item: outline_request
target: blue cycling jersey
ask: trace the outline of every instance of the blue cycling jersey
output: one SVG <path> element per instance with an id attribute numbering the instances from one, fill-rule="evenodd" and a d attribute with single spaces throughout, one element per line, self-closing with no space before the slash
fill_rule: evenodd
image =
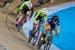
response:
<path id="1" fill-rule="evenodd" d="M 48 17 L 47 22 L 52 25 L 56 25 L 60 25 L 59 18 L 56 24 L 53 23 L 52 20 L 53 18 L 49 16 Z"/>

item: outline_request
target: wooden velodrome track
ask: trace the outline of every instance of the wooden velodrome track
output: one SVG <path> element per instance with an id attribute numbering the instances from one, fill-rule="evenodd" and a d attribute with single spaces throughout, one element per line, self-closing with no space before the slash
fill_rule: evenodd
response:
<path id="1" fill-rule="evenodd" d="M 33 47 L 29 46 L 29 45 L 25 36 L 23 32 L 21 31 L 22 32 L 17 32 L 16 28 L 15 27 L 15 19 L 16 15 L 15 17 L 16 12 L 15 14 L 16 10 L 16 4 L 18 3 L 15 3 L 15 0 L 12 4 L 8 5 L 7 4 L 4 8 L 0 8 L 0 50 L 4 50 L 2 49 L 7 50 L 35 50 Z M 13 7 L 13 5 L 14 5 L 14 6 Z"/>

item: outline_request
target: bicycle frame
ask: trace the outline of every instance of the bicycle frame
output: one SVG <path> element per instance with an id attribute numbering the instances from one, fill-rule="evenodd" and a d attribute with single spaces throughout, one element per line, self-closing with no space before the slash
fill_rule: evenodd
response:
<path id="1" fill-rule="evenodd" d="M 34 46 L 37 41 L 39 36 L 39 35 L 41 25 L 39 21 L 39 24 L 37 24 L 38 26 L 35 32 L 35 34 L 33 38 L 33 44 Z M 38 36 L 36 36 L 36 32 L 38 35 Z M 34 42 L 34 40 L 35 40 L 35 41 Z"/>

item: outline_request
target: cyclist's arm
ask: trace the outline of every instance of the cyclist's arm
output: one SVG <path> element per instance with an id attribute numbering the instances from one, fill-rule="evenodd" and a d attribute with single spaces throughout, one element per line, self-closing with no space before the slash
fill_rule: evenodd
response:
<path id="1" fill-rule="evenodd" d="M 44 24 L 46 24 L 48 17 L 48 15 L 45 15 L 47 16 L 43 19 L 45 19 Z"/>
<path id="2" fill-rule="evenodd" d="M 60 23 L 59 18 L 57 23 L 58 27 L 58 32 L 60 32 Z"/>
<path id="3" fill-rule="evenodd" d="M 19 9 L 21 11 L 26 4 L 27 3 L 23 2 Z"/>
<path id="4" fill-rule="evenodd" d="M 60 25 L 58 25 L 58 32 L 60 32 Z"/>
<path id="5" fill-rule="evenodd" d="M 57 30 L 56 33 L 58 37 L 58 33 L 60 32 L 60 23 L 58 19 L 57 26 Z"/>
<path id="6" fill-rule="evenodd" d="M 34 17 L 34 22 L 35 22 L 37 18 L 40 14 L 42 12 L 39 11 Z"/>
<path id="7" fill-rule="evenodd" d="M 60 26 L 59 24 L 56 31 L 55 29 L 56 35 L 57 36 L 58 36 L 60 31 Z"/>
<path id="8" fill-rule="evenodd" d="M 58 34 L 60 31 L 60 25 L 58 25 L 57 30 Z"/>

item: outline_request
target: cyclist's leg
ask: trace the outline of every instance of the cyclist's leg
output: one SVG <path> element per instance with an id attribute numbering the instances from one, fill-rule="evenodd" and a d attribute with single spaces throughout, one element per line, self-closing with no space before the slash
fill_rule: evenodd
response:
<path id="1" fill-rule="evenodd" d="M 48 32 L 49 28 L 50 28 L 48 23 L 46 23 L 45 28 L 45 30 L 41 35 L 38 42 L 39 43 L 41 37 L 44 36 L 44 40 L 46 37 L 46 33 Z M 45 44 L 45 40 L 44 43 L 42 44 Z"/>
<path id="2" fill-rule="evenodd" d="M 38 26 L 36 30 L 35 29 L 35 34 L 37 31 L 39 35 L 40 32 L 40 29 L 44 21 L 43 19 L 38 19 L 38 23 L 37 21 L 38 25 Z"/>
<path id="3" fill-rule="evenodd" d="M 51 29 L 50 27 L 50 32 L 49 36 L 48 36 L 50 44 L 49 42 L 48 46 L 49 44 L 48 50 L 49 50 L 49 49 L 51 46 L 51 44 L 54 32 L 54 26 L 50 25 Z"/>
<path id="4" fill-rule="evenodd" d="M 49 26 L 48 22 L 44 25 L 44 29 L 45 29 L 43 33 L 41 34 L 46 34 L 50 29 L 50 24 Z"/>
<path id="5" fill-rule="evenodd" d="M 52 25 L 50 24 L 51 29 L 50 27 L 50 33 L 49 37 L 52 37 L 55 31 L 54 32 L 55 28 L 55 25 Z"/>
<path id="6" fill-rule="evenodd" d="M 24 14 L 22 12 L 17 22 L 16 23 L 16 24 L 20 24 L 22 20 L 22 19 L 24 16 Z"/>
<path id="7" fill-rule="evenodd" d="M 39 38 L 40 28 L 41 27 L 43 22 L 41 21 L 43 20 L 39 20 L 38 22 L 38 26 L 36 30 L 35 29 L 35 33 L 39 34 L 38 35 L 36 39 L 35 43 L 40 40 L 37 39 Z"/>
<path id="8" fill-rule="evenodd" d="M 46 34 L 50 28 L 49 24 L 47 22 L 44 27 L 45 29 L 45 31 L 41 33 L 41 35 L 38 42 L 39 43 L 41 36 L 45 36 L 46 39 Z"/>
<path id="9" fill-rule="evenodd" d="M 49 30 L 50 32 L 51 27 L 49 23 L 47 22 L 44 27 L 45 29 L 45 35 Z M 48 48 L 48 44 L 45 40 L 45 44 L 44 49 L 47 50 Z"/>
<path id="10" fill-rule="evenodd" d="M 16 19 L 16 22 L 18 20 L 21 15 L 22 12 L 18 12 Z"/>
<path id="11" fill-rule="evenodd" d="M 33 23 L 33 27 L 29 35 L 29 41 L 30 43 L 33 37 L 35 38 L 34 35 L 34 31 L 36 27 L 36 25 L 37 24 Z M 33 40 L 34 42 L 34 39 Z"/>
<path id="12" fill-rule="evenodd" d="M 33 26 L 33 27 L 30 33 L 29 38 L 29 43 L 31 41 L 34 36 L 34 32 L 36 28 L 36 23 L 34 21 Z"/>
<path id="13" fill-rule="evenodd" d="M 49 38 L 49 43 L 47 49 L 48 50 L 50 50 L 48 49 L 52 46 L 51 45 L 53 34 L 55 32 L 51 31 L 50 30 L 50 35 L 48 36 Z"/>
<path id="14" fill-rule="evenodd" d="M 34 32 L 36 28 L 36 26 L 38 22 L 38 20 L 36 20 L 33 24 L 32 32 Z"/>

